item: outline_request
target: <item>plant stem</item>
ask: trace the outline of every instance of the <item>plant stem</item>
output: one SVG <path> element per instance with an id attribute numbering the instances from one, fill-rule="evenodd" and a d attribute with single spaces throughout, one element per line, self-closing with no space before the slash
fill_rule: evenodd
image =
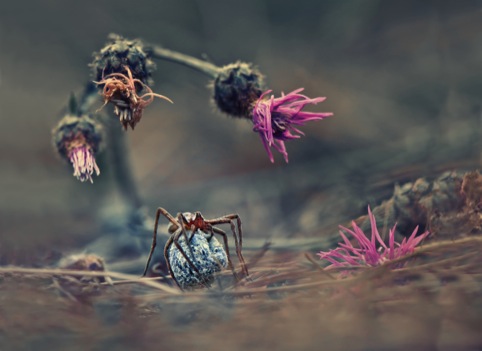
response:
<path id="1" fill-rule="evenodd" d="M 124 198 L 131 210 L 138 210 L 143 204 L 138 189 L 137 185 L 133 176 L 129 160 L 129 151 L 126 144 L 126 137 L 119 124 L 116 116 L 112 115 L 103 123 L 106 128 L 107 137 L 109 142 L 108 153 L 109 160 L 112 168 L 112 173 L 119 190 L 121 194 Z M 79 114 L 88 114 L 95 103 L 98 103 L 99 99 L 98 90 L 96 85 L 92 83 L 88 83 L 81 97 L 78 109 Z"/>
<path id="2" fill-rule="evenodd" d="M 127 146 L 125 133 L 120 126 L 114 115 L 106 121 L 109 145 L 110 161 L 112 169 L 112 173 L 118 187 L 118 190 L 132 209 L 136 210 L 142 207 L 142 201 L 131 168 L 129 160 L 129 151 Z"/>
<path id="3" fill-rule="evenodd" d="M 201 72 L 214 79 L 218 75 L 221 68 L 213 64 L 194 57 L 170 50 L 161 47 L 156 45 L 151 45 L 150 47 L 152 51 L 152 57 L 163 60 L 169 61 L 183 65 L 191 68 Z"/>

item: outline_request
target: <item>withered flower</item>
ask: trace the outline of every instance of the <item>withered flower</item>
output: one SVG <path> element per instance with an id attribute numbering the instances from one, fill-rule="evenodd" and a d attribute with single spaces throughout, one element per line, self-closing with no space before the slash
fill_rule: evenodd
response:
<path id="1" fill-rule="evenodd" d="M 54 146 L 61 157 L 71 163 L 74 169 L 73 175 L 83 182 L 87 180 L 93 183 L 92 174 L 100 175 L 100 170 L 95 159 L 95 155 L 99 152 L 103 136 L 103 131 L 101 125 L 88 116 L 82 116 L 66 115 L 52 131 Z"/>
<path id="2" fill-rule="evenodd" d="M 128 66 L 124 66 L 127 75 L 120 73 L 112 73 L 106 76 L 100 81 L 94 83 L 103 87 L 102 94 L 104 101 L 104 106 L 110 102 L 114 105 L 114 113 L 118 116 L 122 126 L 126 131 L 129 125 L 133 130 L 142 117 L 143 109 L 154 101 L 154 97 L 162 98 L 172 103 L 172 100 L 162 95 L 153 93 L 150 87 L 140 80 L 133 77 L 131 71 Z M 147 92 L 141 96 L 137 95 L 144 90 Z"/>

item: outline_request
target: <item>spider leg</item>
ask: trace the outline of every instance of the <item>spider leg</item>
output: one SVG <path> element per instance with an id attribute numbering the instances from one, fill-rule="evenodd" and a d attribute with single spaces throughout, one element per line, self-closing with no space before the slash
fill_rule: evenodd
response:
<path id="1" fill-rule="evenodd" d="M 235 244 L 237 256 L 242 268 L 242 270 L 247 277 L 249 275 L 248 271 L 247 266 L 241 251 L 242 249 L 242 239 L 241 222 L 239 216 L 236 214 L 232 214 L 230 215 L 211 220 L 206 220 L 206 222 L 212 225 L 219 224 L 230 224 L 232 233 L 233 233 Z M 235 218 L 237 222 L 237 227 L 239 235 L 239 242 L 238 240 L 238 236 L 236 233 L 236 227 L 234 223 Z"/>
<path id="2" fill-rule="evenodd" d="M 229 268 L 232 270 L 233 275 L 237 281 L 239 281 L 239 277 L 237 275 L 235 271 L 234 266 L 231 260 L 231 256 L 229 252 L 229 249 L 227 236 L 226 232 L 225 232 L 219 228 L 215 227 L 212 227 L 212 231 L 211 234 L 215 233 L 221 235 L 223 238 Z"/>
<path id="3" fill-rule="evenodd" d="M 182 291 L 183 289 L 173 273 L 172 268 L 170 263 L 169 254 L 170 247 L 173 243 L 179 251 L 190 265 L 195 269 L 197 268 L 192 265 L 192 263 L 186 255 L 182 248 L 179 244 L 176 239 L 178 239 L 180 232 L 180 228 L 178 228 L 175 233 L 173 233 L 167 242 L 164 248 L 164 255 L 168 269 L 169 273 L 176 284 Z"/>
<path id="4" fill-rule="evenodd" d="M 215 219 L 211 220 L 207 220 L 207 222 L 213 225 L 220 224 L 229 223 L 226 219 L 232 220 L 236 220 L 237 230 L 239 234 L 239 245 L 241 250 L 242 248 L 242 240 L 243 242 L 242 235 L 242 225 L 241 220 L 238 214 L 229 214 L 222 217 Z"/>
<path id="5" fill-rule="evenodd" d="M 242 232 L 242 225 L 241 220 L 238 214 L 231 214 L 224 216 L 233 220 L 236 220 L 238 233 L 239 233 L 239 240 L 240 250 L 242 250 L 242 243 L 243 239 Z"/>
<path id="6" fill-rule="evenodd" d="M 146 265 L 145 269 L 142 276 L 146 276 L 148 268 L 157 243 L 157 233 L 160 215 L 164 215 L 170 222 L 176 225 L 178 225 L 176 221 L 173 216 L 168 213 L 165 209 L 161 207 L 157 209 L 155 219 L 155 223 L 152 240 L 151 247 Z"/>
<path id="7" fill-rule="evenodd" d="M 209 241 L 210 241 L 214 235 L 214 233 L 213 226 L 210 226 L 210 234 L 209 238 L 206 239 Z"/>
<path id="8" fill-rule="evenodd" d="M 238 257 L 242 265 L 243 270 L 248 277 L 248 271 L 247 266 L 245 262 L 244 258 L 242 255 L 242 246 L 243 242 L 242 225 L 241 220 L 238 214 L 230 214 L 225 216 L 227 218 L 231 219 L 231 228 L 234 234 L 236 232 L 235 231 L 233 227 L 233 220 L 236 220 L 239 242 L 239 253 Z"/>
<path id="9" fill-rule="evenodd" d="M 182 213 L 178 213 L 178 215 L 177 220 L 180 226 L 182 234 L 188 247 L 190 254 L 194 261 L 195 259 L 194 254 L 192 250 L 192 248 L 190 244 L 193 237 L 196 231 L 196 229 L 191 230 L 192 233 L 189 240 L 188 241 L 188 236 L 184 225 L 183 224 L 183 217 Z"/>
<path id="10" fill-rule="evenodd" d="M 164 249 L 164 255 L 166 263 L 168 270 L 169 273 L 175 282 L 178 287 L 182 290 L 182 289 L 179 283 L 175 277 L 172 271 L 172 270 L 169 258 L 169 249 L 173 242 L 174 236 L 177 234 L 175 233 L 173 234 L 172 234 L 166 243 Z"/>

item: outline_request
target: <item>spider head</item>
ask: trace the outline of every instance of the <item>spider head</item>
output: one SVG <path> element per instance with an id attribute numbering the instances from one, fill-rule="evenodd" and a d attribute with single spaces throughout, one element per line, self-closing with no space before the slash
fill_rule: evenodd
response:
<path id="1" fill-rule="evenodd" d="M 184 227 L 186 231 L 194 231 L 198 229 L 202 231 L 206 231 L 207 224 L 204 218 L 201 213 L 198 211 L 194 213 L 188 212 L 184 212 L 180 214 L 181 220 Z M 179 225 L 171 224 L 168 228 L 168 231 L 171 235 L 179 229 Z"/>
<path id="2" fill-rule="evenodd" d="M 194 213 L 187 212 L 183 213 L 182 213 L 181 217 L 186 230 L 195 230 L 197 229 L 204 230 L 204 229 L 206 225 L 205 220 L 201 213 L 198 211 Z"/>

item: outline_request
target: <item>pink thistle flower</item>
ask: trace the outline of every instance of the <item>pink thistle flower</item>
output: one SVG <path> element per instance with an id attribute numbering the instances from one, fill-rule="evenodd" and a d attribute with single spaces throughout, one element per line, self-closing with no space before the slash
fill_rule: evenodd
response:
<path id="1" fill-rule="evenodd" d="M 83 182 L 88 180 L 93 183 L 92 174 L 100 175 L 100 170 L 96 162 L 95 156 L 101 149 L 104 136 L 103 129 L 101 125 L 88 116 L 65 115 L 59 122 L 52 132 L 54 146 L 61 158 L 71 163 L 74 169 L 73 175 Z"/>
<path id="2" fill-rule="evenodd" d="M 84 144 L 85 145 L 76 146 L 69 150 L 68 155 L 69 159 L 73 166 L 74 170 L 73 175 L 82 182 L 89 180 L 92 184 L 93 182 L 92 176 L 95 170 L 96 176 L 100 175 L 100 170 L 97 164 L 94 156 L 90 147 Z"/>
<path id="3" fill-rule="evenodd" d="M 429 235 L 428 230 L 417 237 L 418 225 L 414 230 L 408 239 L 404 238 L 401 243 L 395 242 L 395 233 L 396 225 L 389 231 L 388 246 L 383 240 L 380 235 L 376 226 L 376 220 L 369 207 L 368 208 L 369 217 L 371 225 L 371 238 L 367 237 L 354 221 L 352 223 L 353 230 L 340 226 L 340 234 L 343 240 L 336 249 L 325 252 L 320 252 L 317 254 L 321 259 L 326 260 L 331 263 L 327 268 L 359 266 L 378 266 L 387 261 L 400 258 L 414 252 L 417 245 Z M 344 231 L 352 236 L 358 243 L 356 248 L 345 234 Z"/>
<path id="4" fill-rule="evenodd" d="M 305 95 L 299 94 L 305 88 L 300 88 L 278 98 L 275 98 L 272 94 L 270 98 L 264 98 L 272 91 L 269 90 L 263 93 L 257 101 L 252 112 L 252 118 L 254 126 L 253 131 L 258 132 L 262 140 L 264 146 L 269 156 L 271 162 L 274 162 L 274 158 L 270 148 L 273 147 L 284 156 L 285 161 L 288 162 L 288 155 L 284 141 L 301 138 L 300 137 L 305 134 L 294 126 L 300 126 L 309 121 L 316 120 L 320 120 L 333 115 L 333 113 L 323 112 L 305 112 L 301 110 L 308 104 L 316 104 L 325 100 L 325 97 L 309 98 Z"/>

